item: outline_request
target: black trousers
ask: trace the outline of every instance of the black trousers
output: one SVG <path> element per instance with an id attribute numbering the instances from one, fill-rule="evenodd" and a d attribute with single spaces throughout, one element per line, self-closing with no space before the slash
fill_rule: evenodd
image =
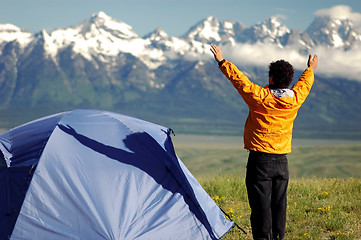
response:
<path id="1" fill-rule="evenodd" d="M 271 154 L 253 151 L 250 151 L 247 167 L 246 182 L 249 202 L 251 209 L 251 226 L 254 240 L 264 240 L 283 239 L 285 235 L 287 200 L 287 190 L 289 178 L 287 155 L 283 154 Z"/>

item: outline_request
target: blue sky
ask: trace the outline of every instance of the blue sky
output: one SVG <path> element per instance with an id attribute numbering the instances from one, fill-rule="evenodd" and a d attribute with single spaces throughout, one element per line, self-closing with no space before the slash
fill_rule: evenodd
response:
<path id="1" fill-rule="evenodd" d="M 272 16 L 280 16 L 280 20 L 289 28 L 294 29 L 306 30 L 314 18 L 314 13 L 321 9 L 327 9 L 337 5 L 347 5 L 352 8 L 353 12 L 361 13 L 361 0 L 304 0 L 300 1 L 288 0 L 178 0 L 0 0 L 0 24 L 11 23 L 21 28 L 35 33 L 44 29 L 50 32 L 55 29 L 68 27 L 79 23 L 88 18 L 94 13 L 102 11 L 113 18 L 124 22 L 132 26 L 134 31 L 142 36 L 150 32 L 159 27 L 166 31 L 170 36 L 180 36 L 188 31 L 191 26 L 209 16 L 213 16 L 221 20 L 232 20 L 243 23 L 246 26 L 250 26 L 259 22 Z"/>

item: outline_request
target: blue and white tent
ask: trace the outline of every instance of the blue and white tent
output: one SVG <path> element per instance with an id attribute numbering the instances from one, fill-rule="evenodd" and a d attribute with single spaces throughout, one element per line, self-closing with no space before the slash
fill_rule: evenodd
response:
<path id="1" fill-rule="evenodd" d="M 0 135 L 0 175 L 0 239 L 62 240 L 77 239 L 93 240 L 164 239 L 220 239 L 234 225 L 224 217 L 221 211 L 176 155 L 170 136 L 170 130 L 158 125 L 124 115 L 104 111 L 88 110 L 75 110 L 45 117 L 15 128 Z"/>

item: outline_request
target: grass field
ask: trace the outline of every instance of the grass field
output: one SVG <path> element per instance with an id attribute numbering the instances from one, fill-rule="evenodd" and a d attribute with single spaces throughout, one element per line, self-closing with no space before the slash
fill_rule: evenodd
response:
<path id="1" fill-rule="evenodd" d="M 291 240 L 301 240 L 306 239 L 319 240 L 323 239 L 336 240 L 344 240 L 361 239 L 361 178 L 300 178 L 291 180 L 288 191 L 288 204 L 286 234 L 286 239 Z M 220 207 L 229 215 L 231 219 L 247 232 L 247 234 L 242 233 L 238 228 L 234 228 L 223 237 L 224 240 L 244 240 L 252 239 L 249 219 L 250 215 L 250 210 L 248 206 L 246 190 L 243 177 L 228 174 L 212 177 L 202 177 L 198 180 L 204 188 Z"/>
<path id="2" fill-rule="evenodd" d="M 324 139 L 320 140 L 314 139 L 293 139 L 292 153 L 288 154 L 289 166 L 290 174 L 291 178 L 308 177 L 328 178 L 339 177 L 352 177 L 361 178 L 361 140 L 330 140 Z M 179 157 L 196 177 L 205 176 L 213 176 L 222 173 L 228 173 L 240 176 L 245 176 L 245 172 L 248 155 L 248 152 L 243 147 L 242 137 L 232 136 L 212 136 L 190 135 L 176 135 L 173 139 L 176 152 Z"/>
<path id="3" fill-rule="evenodd" d="M 293 144 L 293 152 L 288 155 L 290 172 L 290 182 L 288 192 L 287 232 L 286 239 L 292 240 L 311 239 L 318 240 L 322 239 L 337 240 L 344 240 L 361 239 L 361 141 L 302 139 L 294 139 Z M 223 240 L 252 239 L 249 219 L 250 213 L 244 179 L 248 152 L 243 149 L 242 139 L 238 137 L 176 135 L 173 140 L 177 154 L 217 204 L 240 226 L 248 233 L 247 235 L 235 228 L 224 236 Z"/>

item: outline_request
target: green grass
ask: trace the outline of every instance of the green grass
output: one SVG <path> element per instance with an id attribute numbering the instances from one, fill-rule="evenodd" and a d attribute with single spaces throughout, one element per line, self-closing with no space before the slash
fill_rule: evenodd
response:
<path id="1" fill-rule="evenodd" d="M 293 240 L 300 239 L 317 239 L 344 240 L 361 239 L 361 178 L 299 178 L 290 181 L 288 192 L 288 207 L 287 216 L 286 239 Z M 244 178 L 230 174 L 225 174 L 213 177 L 202 177 L 198 179 L 201 184 L 209 194 L 215 201 L 230 217 L 234 221 L 248 233 L 247 235 L 236 228 L 234 228 L 221 239 L 225 240 L 238 239 L 251 239 L 251 231 L 249 219 L 250 215 Z"/>
<path id="2" fill-rule="evenodd" d="M 292 153 L 288 155 L 290 174 L 290 182 L 288 190 L 288 205 L 286 239 L 292 240 L 311 239 L 344 240 L 361 239 L 361 141 L 324 140 L 310 139 L 295 139 Z M 176 153 L 219 206 L 230 215 L 231 219 L 249 233 L 246 235 L 235 228 L 225 235 L 223 240 L 244 239 L 252 239 L 249 217 L 250 211 L 244 179 L 248 152 L 244 150 L 241 137 L 182 135 L 173 136 Z"/>

